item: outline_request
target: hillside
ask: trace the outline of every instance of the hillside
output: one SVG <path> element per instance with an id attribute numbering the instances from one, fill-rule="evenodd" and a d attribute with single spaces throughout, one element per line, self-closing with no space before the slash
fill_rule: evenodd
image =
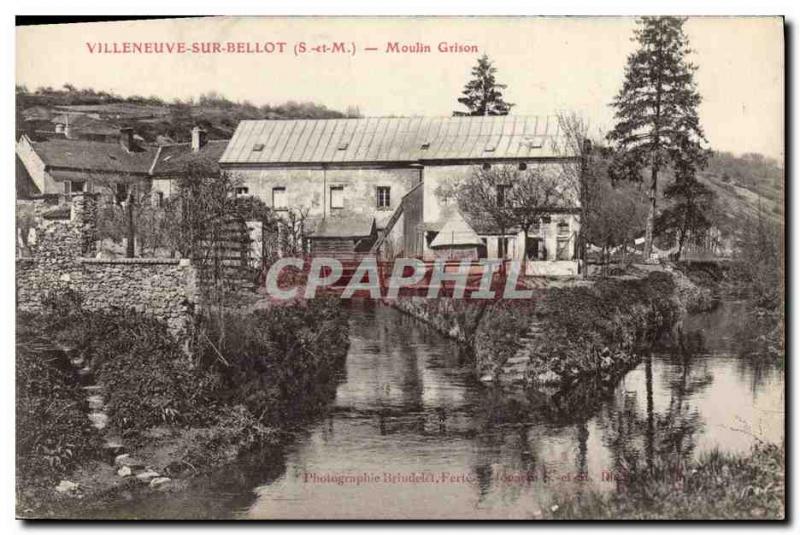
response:
<path id="1" fill-rule="evenodd" d="M 357 111 L 351 110 L 347 113 L 329 109 L 320 104 L 289 102 L 278 105 L 256 106 L 247 102 L 233 102 L 215 93 L 203 95 L 196 100 L 167 102 L 155 97 L 123 97 L 111 93 L 86 89 L 78 89 L 66 83 L 62 89 L 40 88 L 32 92 L 23 87 L 16 87 L 16 138 L 23 133 L 35 138 L 53 132 L 56 124 L 63 123 L 68 119 L 70 126 L 76 130 L 99 135 L 109 135 L 123 126 L 133 127 L 135 132 L 147 142 L 170 141 L 178 142 L 189 141 L 191 128 L 196 125 L 206 128 L 210 139 L 228 139 L 240 121 L 247 119 L 264 119 L 339 118 L 357 115 Z"/>
<path id="2" fill-rule="evenodd" d="M 747 154 L 738 156 L 724 152 L 715 154 L 710 158 L 708 166 L 700 175 L 701 180 L 713 190 L 716 195 L 716 204 L 719 211 L 732 221 L 742 218 L 754 219 L 761 215 L 774 223 L 783 224 L 784 188 L 784 171 L 782 165 L 776 161 L 758 154 Z"/>

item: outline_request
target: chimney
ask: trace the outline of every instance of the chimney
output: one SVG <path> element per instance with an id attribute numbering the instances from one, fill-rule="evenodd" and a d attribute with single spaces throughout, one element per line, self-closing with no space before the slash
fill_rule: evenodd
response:
<path id="1" fill-rule="evenodd" d="M 192 151 L 196 152 L 206 145 L 207 139 L 207 132 L 196 125 L 192 130 L 192 139 L 191 143 Z"/>
<path id="2" fill-rule="evenodd" d="M 128 152 L 132 152 L 135 148 L 134 143 L 134 137 L 133 128 L 129 127 L 120 128 L 120 143 Z"/>

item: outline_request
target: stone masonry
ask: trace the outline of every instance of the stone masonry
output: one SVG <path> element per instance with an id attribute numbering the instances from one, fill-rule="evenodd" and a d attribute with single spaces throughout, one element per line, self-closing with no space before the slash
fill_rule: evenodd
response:
<path id="1" fill-rule="evenodd" d="M 195 306 L 198 300 L 196 270 L 187 259 L 134 258 L 130 259 L 94 259 L 95 245 L 96 199 L 88 194 L 73 198 L 69 220 L 47 220 L 39 215 L 41 211 L 35 205 L 32 211 L 36 216 L 33 235 L 28 244 L 29 254 L 16 259 L 16 288 L 17 308 L 21 311 L 41 311 L 42 299 L 51 293 L 71 289 L 81 296 L 83 304 L 88 310 L 133 309 L 150 315 L 166 323 L 171 333 L 180 341 L 188 337 Z"/>

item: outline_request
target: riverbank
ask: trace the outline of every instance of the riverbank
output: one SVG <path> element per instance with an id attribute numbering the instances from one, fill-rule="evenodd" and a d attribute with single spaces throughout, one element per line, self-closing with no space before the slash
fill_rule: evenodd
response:
<path id="1" fill-rule="evenodd" d="M 518 383 L 528 387 L 563 388 L 589 377 L 597 377 L 607 382 L 640 361 L 636 350 L 675 325 L 687 307 L 683 299 L 686 295 L 675 282 L 675 276 L 668 273 L 651 273 L 642 279 L 622 280 L 602 280 L 592 285 L 541 289 L 529 300 L 501 300 L 490 303 L 449 299 L 430 300 L 414 297 L 398 299 L 393 303 L 395 307 L 431 325 L 440 332 L 458 341 L 472 352 L 476 375 L 485 383 Z"/>
<path id="2" fill-rule="evenodd" d="M 163 324 L 139 313 L 121 312 L 100 313 L 83 311 L 76 296 L 63 296 L 54 300 L 43 314 L 20 314 L 18 322 L 17 376 L 17 515 L 26 518 L 65 518 L 82 516 L 80 511 L 94 509 L 102 517 L 102 505 L 140 493 L 163 492 L 181 488 L 186 480 L 235 460 L 242 452 L 279 443 L 286 424 L 328 402 L 335 389 L 331 378 L 342 365 L 347 349 L 347 316 L 339 302 L 324 299 L 242 315 L 230 314 L 221 322 L 208 322 L 198 326 L 192 359 L 169 334 Z"/>
<path id="3" fill-rule="evenodd" d="M 554 503 L 545 513 L 547 518 L 557 519 L 618 520 L 628 519 L 651 520 L 783 520 L 785 516 L 785 447 L 763 443 L 755 446 L 749 455 L 724 454 L 716 450 L 704 455 L 696 462 L 687 463 L 660 461 L 650 469 L 620 477 L 617 490 L 609 493 L 588 493 L 570 496 L 561 503 Z"/>
<path id="4" fill-rule="evenodd" d="M 748 301 L 750 305 L 748 312 L 749 320 L 747 329 L 737 333 L 737 341 L 742 349 L 742 354 L 749 358 L 784 365 L 785 361 L 785 289 L 782 271 L 774 251 L 763 251 L 764 257 L 758 256 L 749 263 L 741 261 L 726 264 L 694 262 L 677 264 L 676 271 L 700 290 L 717 299 L 721 296 L 731 296 Z M 764 244 L 768 250 L 770 245 Z"/>

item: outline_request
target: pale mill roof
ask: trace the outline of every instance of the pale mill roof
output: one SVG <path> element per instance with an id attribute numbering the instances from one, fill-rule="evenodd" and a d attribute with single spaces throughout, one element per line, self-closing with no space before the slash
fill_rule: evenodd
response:
<path id="1" fill-rule="evenodd" d="M 415 117 L 306 120 L 249 120 L 241 121 L 220 160 L 220 164 L 319 164 L 389 162 L 417 162 L 422 161 L 531 159 L 559 157 L 553 149 L 553 141 L 560 136 L 557 118 L 545 116 L 508 116 Z"/>

